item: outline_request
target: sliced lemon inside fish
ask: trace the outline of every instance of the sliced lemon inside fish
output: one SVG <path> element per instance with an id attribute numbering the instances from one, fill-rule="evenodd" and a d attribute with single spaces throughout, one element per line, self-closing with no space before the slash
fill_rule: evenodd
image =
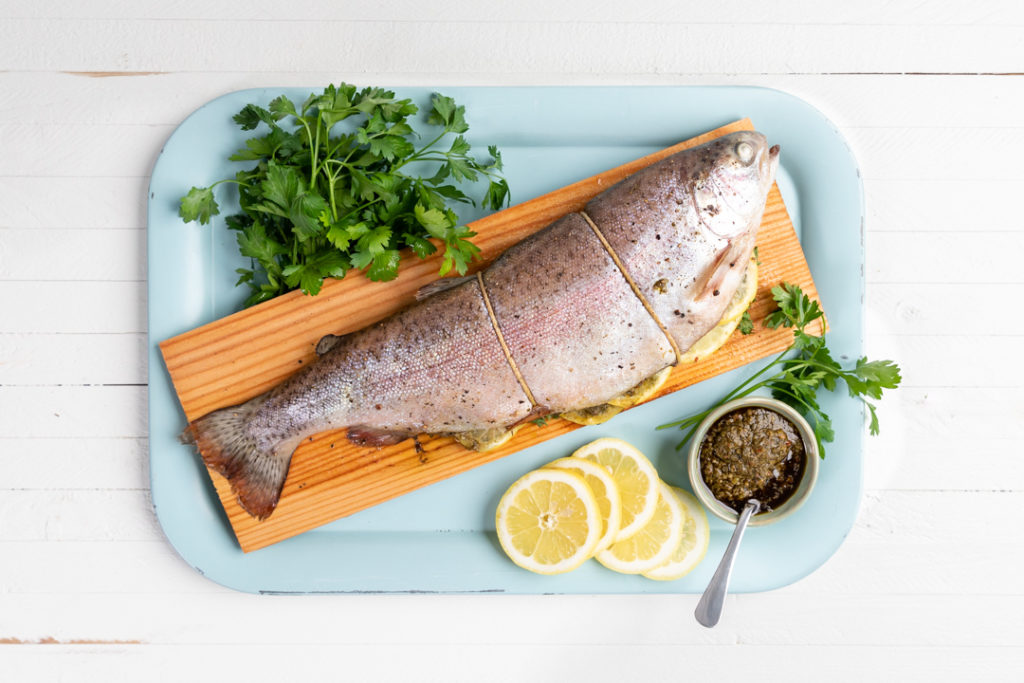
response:
<path id="1" fill-rule="evenodd" d="M 624 409 L 632 407 L 641 403 L 651 398 L 665 383 L 671 373 L 672 366 L 668 366 L 660 371 L 649 377 L 634 387 L 623 394 L 608 401 L 609 405 L 620 407 Z"/>
<path id="2" fill-rule="evenodd" d="M 720 322 L 682 354 L 679 363 L 692 363 L 709 356 L 721 347 L 732 335 L 750 304 L 756 296 L 757 290 L 757 263 L 752 259 L 743 279 Z"/>
<path id="3" fill-rule="evenodd" d="M 639 404 L 651 398 L 666 382 L 673 368 L 669 366 L 644 380 L 624 393 L 601 404 L 580 410 L 564 412 L 559 416 L 572 422 L 583 425 L 589 425 L 602 424 L 624 410 Z"/>
<path id="4" fill-rule="evenodd" d="M 658 500 L 658 485 L 660 481 L 654 466 L 643 453 L 627 442 L 614 438 L 602 438 L 583 446 L 571 456 L 592 461 L 604 467 L 611 475 L 619 491 L 622 503 L 622 519 L 620 528 L 615 538 L 616 543 L 623 541 L 639 531 L 654 515 Z"/>
<path id="5" fill-rule="evenodd" d="M 639 531 L 625 540 L 616 542 L 607 549 L 596 554 L 595 558 L 604 566 L 620 573 L 637 574 L 653 570 L 668 561 L 682 541 L 687 514 L 681 502 L 666 484 L 659 480 L 657 488 L 658 493 L 654 515 Z"/>
<path id="6" fill-rule="evenodd" d="M 599 507 L 604 525 L 602 535 L 594 551 L 600 552 L 612 544 L 621 526 L 622 504 L 617 485 L 608 470 L 592 461 L 581 458 L 565 457 L 549 463 L 546 467 L 568 470 L 581 476 L 594 494 Z"/>
<path id="7" fill-rule="evenodd" d="M 710 534 L 706 512 L 695 497 L 685 490 L 669 486 L 671 490 L 685 510 L 686 515 L 681 542 L 666 562 L 650 570 L 642 572 L 645 577 L 658 580 L 673 580 L 683 577 L 694 569 L 705 558 L 708 547 Z"/>
<path id="8" fill-rule="evenodd" d="M 575 569 L 592 556 L 602 536 L 603 524 L 600 508 L 594 493 L 581 476 L 569 470 L 549 468 L 531 471 L 512 484 L 499 502 L 496 514 L 496 529 L 499 541 L 504 551 L 515 564 L 530 571 L 542 574 L 559 574 Z"/>
<path id="9" fill-rule="evenodd" d="M 562 412 L 559 416 L 562 418 L 580 425 L 595 425 L 604 423 L 623 411 L 622 407 L 615 406 L 608 403 L 603 403 L 598 405 L 578 410 Z"/>
<path id="10" fill-rule="evenodd" d="M 758 284 L 758 267 L 755 257 L 752 256 L 748 264 L 744 275 L 722 317 L 720 321 L 729 321 L 740 318 L 747 309 L 756 296 Z"/>
<path id="11" fill-rule="evenodd" d="M 680 357 L 680 363 L 693 363 L 707 357 L 720 348 L 729 338 L 735 330 L 740 321 L 739 317 L 731 321 L 720 323 L 700 339 Z"/>
<path id="12" fill-rule="evenodd" d="M 452 438 L 466 448 L 480 452 L 491 450 L 500 447 L 509 441 L 522 425 L 518 425 L 510 429 L 501 427 L 453 433 Z"/>

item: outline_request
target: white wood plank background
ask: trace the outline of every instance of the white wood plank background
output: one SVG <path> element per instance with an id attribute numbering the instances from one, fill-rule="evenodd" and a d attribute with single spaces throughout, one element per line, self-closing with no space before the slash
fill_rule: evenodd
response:
<path id="1" fill-rule="evenodd" d="M 1024 680 L 1024 536 L 1019 519 L 1024 503 L 1024 336 L 1022 254 L 1024 250 L 1024 5 L 1019 2 L 759 2 L 724 0 L 714 3 L 519 0 L 510 4 L 418 0 L 378 3 L 318 0 L 302 3 L 175 0 L 54 2 L 0 1 L 0 681 L 56 680 L 331 679 L 379 681 L 658 681 L 756 676 L 769 680 Z M 642 84 L 750 84 L 778 88 L 808 100 L 836 123 L 861 161 L 867 204 L 868 355 L 898 359 L 905 372 L 904 387 L 881 404 L 882 435 L 867 441 L 866 494 L 856 526 L 837 554 L 821 570 L 785 590 L 730 597 L 721 626 L 706 631 L 691 619 L 696 596 L 250 596 L 224 589 L 193 572 L 167 545 L 149 506 L 146 434 L 145 207 L 149 170 L 169 132 L 196 107 L 229 90 L 266 86 L 318 86 L 339 80 L 381 85 Z"/>

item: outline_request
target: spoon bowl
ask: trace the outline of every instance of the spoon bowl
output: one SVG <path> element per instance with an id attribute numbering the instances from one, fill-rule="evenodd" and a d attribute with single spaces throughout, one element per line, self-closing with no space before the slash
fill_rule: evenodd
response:
<path id="1" fill-rule="evenodd" d="M 739 517 L 737 524 L 729 543 L 716 571 L 700 600 L 695 610 L 695 617 L 701 625 L 710 628 L 717 624 L 722 613 L 732 569 L 739 546 L 748 523 L 752 516 L 756 514 L 760 507 L 759 501 L 752 499 L 747 503 Z"/>

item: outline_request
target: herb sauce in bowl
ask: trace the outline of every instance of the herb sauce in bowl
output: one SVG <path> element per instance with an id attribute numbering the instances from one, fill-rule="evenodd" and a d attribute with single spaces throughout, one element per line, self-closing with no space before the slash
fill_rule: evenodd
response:
<path id="1" fill-rule="evenodd" d="M 759 512 L 751 517 L 749 526 L 760 526 L 772 523 L 794 513 L 809 496 L 817 479 L 819 455 L 813 431 L 801 414 L 783 402 L 770 397 L 749 396 L 723 404 L 707 415 L 695 431 L 689 450 L 688 474 L 694 493 L 710 513 L 727 522 L 736 523 L 748 500 L 756 499 L 760 504 Z"/>
<path id="2" fill-rule="evenodd" d="M 700 455 L 701 475 L 714 497 L 739 513 L 752 497 L 761 503 L 759 514 L 767 513 L 789 499 L 796 490 L 805 467 L 806 457 L 802 439 L 795 425 L 781 414 L 763 407 L 750 407 L 736 410 L 721 417 L 709 428 L 701 443 Z"/>

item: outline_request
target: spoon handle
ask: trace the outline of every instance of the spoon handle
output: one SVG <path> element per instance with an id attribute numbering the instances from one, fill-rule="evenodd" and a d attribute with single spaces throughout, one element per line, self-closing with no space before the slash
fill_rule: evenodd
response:
<path id="1" fill-rule="evenodd" d="M 760 507 L 759 501 L 752 500 L 747 503 L 740 516 L 732 536 L 718 567 L 695 609 L 695 617 L 700 624 L 709 628 L 715 626 L 719 621 L 723 608 L 732 568 L 739 545 L 751 516 L 757 512 Z"/>

